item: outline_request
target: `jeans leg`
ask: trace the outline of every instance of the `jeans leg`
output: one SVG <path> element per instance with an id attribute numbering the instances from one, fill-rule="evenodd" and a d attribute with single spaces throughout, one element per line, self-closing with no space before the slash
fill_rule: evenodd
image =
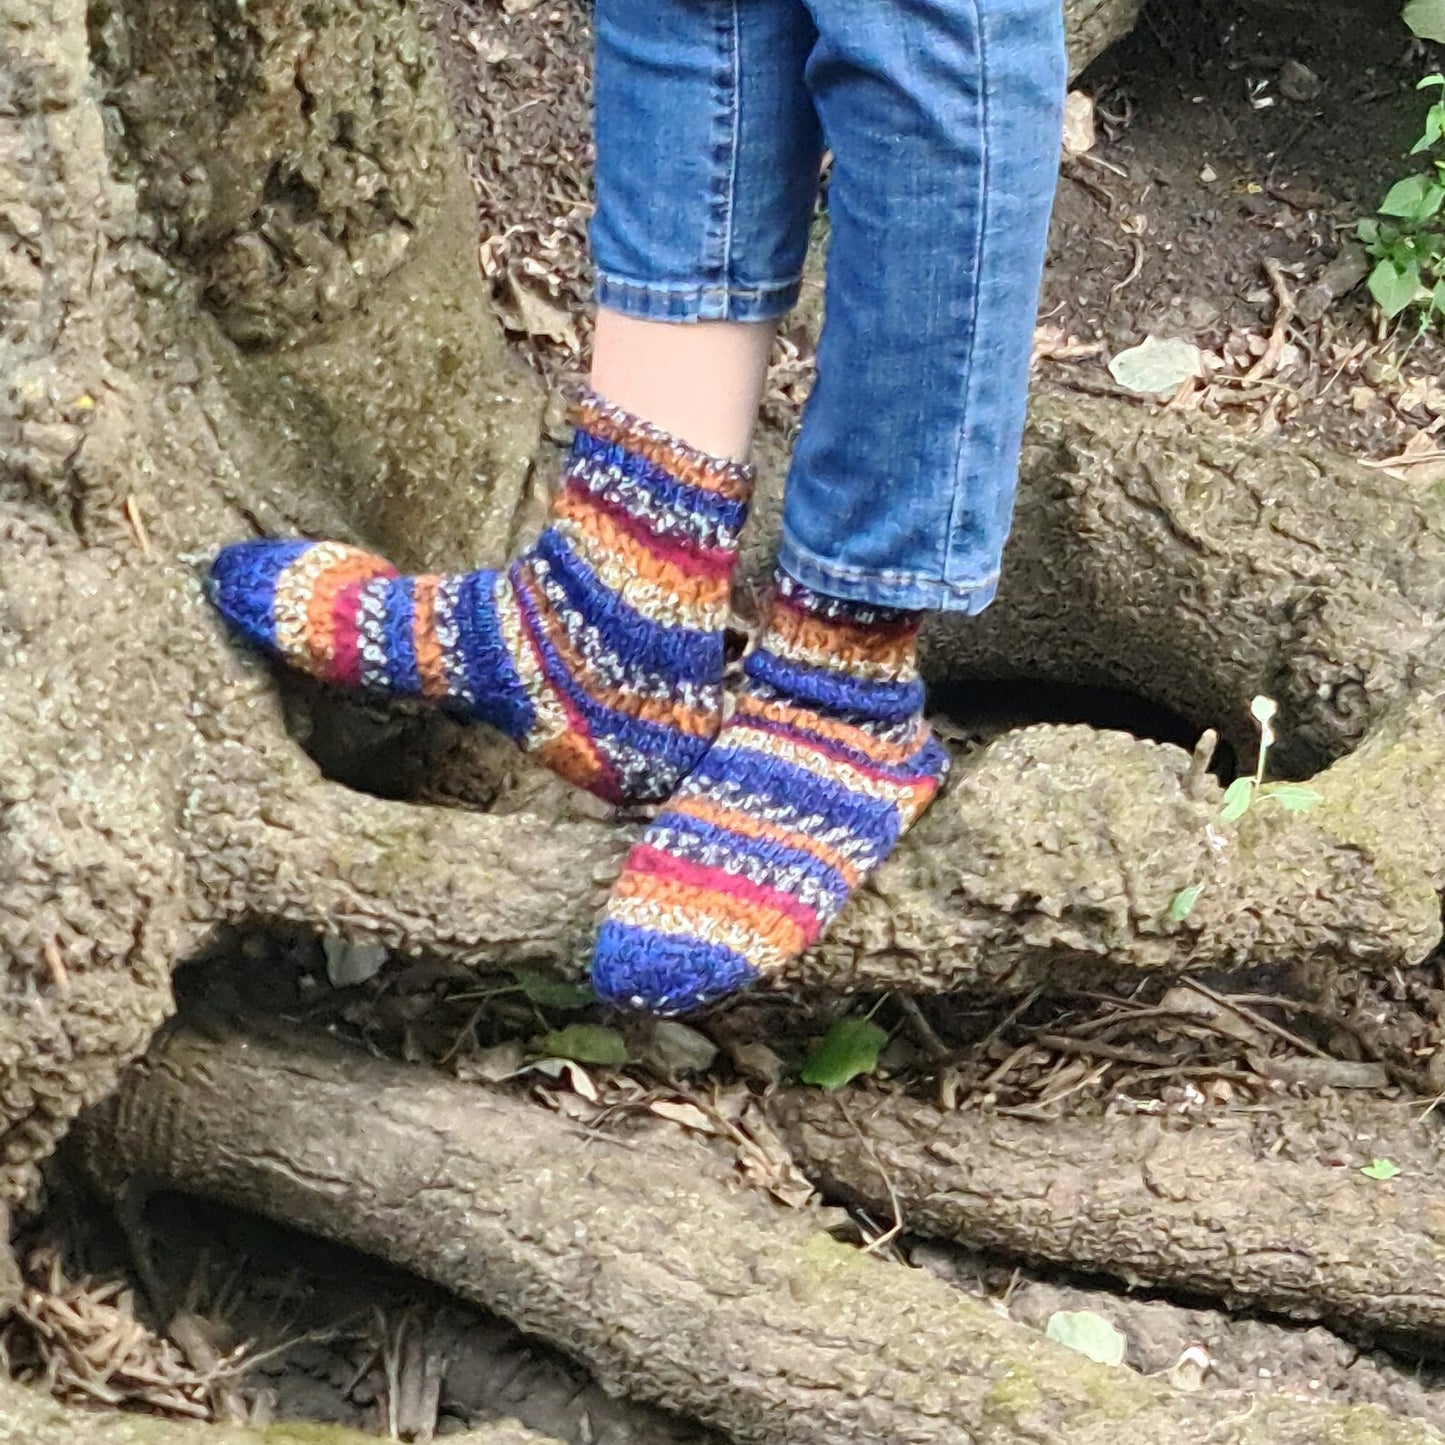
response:
<path id="1" fill-rule="evenodd" d="M 817 36 L 803 0 L 595 0 L 595 117 L 597 206 L 590 233 L 598 303 L 632 316 L 659 320 L 764 320 L 784 315 L 796 301 L 817 190 L 822 146 L 819 123 L 803 75 Z"/>
<path id="2" fill-rule="evenodd" d="M 992 599 L 1013 510 L 1034 322 L 1059 155 L 1065 70 L 1060 0 L 806 0 L 820 34 L 806 74 L 835 162 L 829 192 L 831 235 L 819 372 L 788 478 L 782 564 L 804 584 L 842 598 L 908 608 L 978 612 Z"/>

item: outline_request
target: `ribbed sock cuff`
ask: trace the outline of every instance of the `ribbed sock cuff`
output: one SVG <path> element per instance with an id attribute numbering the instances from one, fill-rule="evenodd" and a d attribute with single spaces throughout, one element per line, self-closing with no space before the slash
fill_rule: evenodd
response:
<path id="1" fill-rule="evenodd" d="M 593 436 L 619 445 L 631 453 L 643 457 L 680 482 L 739 501 L 749 501 L 757 472 L 751 464 L 711 455 L 609 401 L 589 389 L 583 389 L 570 407 L 573 425 Z"/>

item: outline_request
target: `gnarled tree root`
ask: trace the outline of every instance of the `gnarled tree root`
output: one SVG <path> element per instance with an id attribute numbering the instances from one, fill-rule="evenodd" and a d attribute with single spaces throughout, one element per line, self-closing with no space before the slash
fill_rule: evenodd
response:
<path id="1" fill-rule="evenodd" d="M 536 389 L 510 375 L 476 267 L 470 205 L 417 4 L 278 1 L 247 20 L 178 0 L 89 7 L 80 0 L 14 0 L 0 11 L 0 208 L 23 232 L 0 279 L 0 310 L 16 318 L 0 405 L 0 961 L 7 1026 L 0 1030 L 0 1200 L 19 1200 L 78 1108 L 103 1096 L 171 1008 L 170 970 L 228 922 L 273 918 L 471 961 L 529 960 L 578 971 L 628 832 L 543 807 L 491 817 L 362 797 L 321 779 L 283 727 L 271 676 L 231 646 L 199 595 L 196 561 L 254 528 L 338 530 L 408 559 L 444 539 L 473 560 L 500 557 L 525 500 Z M 1263 802 L 1231 828 L 1218 823 L 1219 788 L 1177 749 L 1083 728 L 1025 728 L 966 760 L 948 793 L 822 944 L 777 981 L 834 988 L 950 989 L 1003 974 L 1244 967 L 1288 957 L 1319 968 L 1408 966 L 1435 946 L 1445 874 L 1445 512 L 1440 499 L 1338 458 L 1251 444 L 1220 430 L 1115 402 L 1039 395 L 1032 413 L 1004 597 L 983 619 L 935 633 L 933 669 L 957 676 L 1019 671 L 1127 686 L 1226 732 L 1257 690 L 1278 697 L 1281 765 L 1320 774 L 1321 806 L 1300 817 Z M 776 519 L 761 505 L 750 548 L 765 551 Z M 1186 919 L 1171 901 L 1198 887 Z"/>
<path id="2" fill-rule="evenodd" d="M 0 1441 L 23 1445 L 187 1445 L 375 1445 L 375 1437 L 340 1428 L 279 1424 L 257 1429 L 166 1420 L 148 1415 L 93 1411 L 65 1406 L 45 1394 L 0 1376 Z M 555 1440 L 537 1434 L 511 1422 L 500 1422 L 450 1437 L 452 1445 L 560 1445 Z"/>
<path id="3" fill-rule="evenodd" d="M 795 1091 L 776 1100 L 776 1119 L 804 1171 L 831 1190 L 888 1211 L 895 1198 L 910 1229 L 967 1243 L 1311 1320 L 1328 1318 L 1392 1330 L 1445 1335 L 1445 1147 L 1438 1126 L 1405 1109 L 1352 1100 L 1282 1101 L 1268 1112 L 1192 1121 L 1144 1115 L 1058 1119 L 1043 1123 L 973 1112 L 946 1112 L 897 1095 L 854 1104 L 845 1114 L 831 1097 Z M 1378 1156 L 1400 1167 L 1398 1182 L 1374 1180 L 1359 1171 Z"/>
<path id="4" fill-rule="evenodd" d="M 690 1136 L 654 1122 L 629 1139 L 595 1134 L 524 1101 L 304 1040 L 208 1039 L 182 1029 L 160 1040 L 120 1094 L 89 1119 L 79 1137 L 92 1169 L 113 1187 L 127 1170 L 279 1218 L 388 1258 L 495 1310 L 582 1360 L 608 1389 L 661 1404 L 714 1425 L 745 1445 L 836 1445 L 880 1441 L 1156 1445 L 1157 1441 L 1227 1438 L 1239 1445 L 1438 1442 L 1441 1432 L 1364 1407 L 1318 1407 L 1283 1398 L 1175 1394 L 1163 1381 L 1097 1366 L 1021 1327 L 930 1276 L 871 1258 L 821 1232 L 816 1218 L 735 1186 L 728 1164 Z"/>
<path id="5" fill-rule="evenodd" d="M 1314 968 L 1411 966 L 1439 942 L 1445 852 L 1445 511 L 1345 459 L 1269 450 L 1193 423 L 1086 398 L 1041 395 L 1033 408 L 1005 596 L 984 618 L 938 629 L 932 665 L 941 676 L 1020 672 L 1072 682 L 1121 684 L 1197 720 L 1236 728 L 1236 750 L 1248 758 L 1250 697 L 1265 692 L 1280 701 L 1278 759 L 1313 778 L 1320 805 L 1299 814 L 1263 797 L 1236 823 L 1221 823 L 1219 784 L 1179 748 L 1080 726 L 1034 726 L 1006 734 L 960 764 L 947 791 L 820 945 L 788 968 L 782 984 L 940 992 L 1006 974 L 1022 984 L 1090 960 L 1111 971 L 1237 969 L 1295 958 Z M 192 795 L 185 823 L 202 891 L 233 915 L 279 918 L 476 960 L 516 947 L 566 968 L 587 956 L 595 917 L 626 841 L 618 829 L 555 815 L 461 816 L 358 797 L 332 785 L 283 786 L 241 754 L 249 774 L 208 778 Z M 1186 889 L 1195 900 L 1183 919 L 1171 905 Z"/>

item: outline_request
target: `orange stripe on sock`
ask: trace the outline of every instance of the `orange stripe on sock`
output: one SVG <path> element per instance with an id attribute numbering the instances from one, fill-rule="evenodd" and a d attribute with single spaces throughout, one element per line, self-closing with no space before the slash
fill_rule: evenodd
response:
<path id="1" fill-rule="evenodd" d="M 898 765 L 912 757 L 925 742 L 928 734 L 928 725 L 920 719 L 906 743 L 888 743 L 860 728 L 837 719 L 830 719 L 815 711 L 773 700 L 764 700 L 744 691 L 737 699 L 735 714 L 802 730 L 855 750 L 879 765 Z"/>
<path id="2" fill-rule="evenodd" d="M 684 794 L 675 797 L 668 806 L 668 812 L 681 814 L 749 839 L 778 843 L 811 856 L 837 871 L 851 891 L 863 880 L 859 868 L 839 851 L 807 834 L 729 808 L 704 796 Z"/>
<path id="3" fill-rule="evenodd" d="M 337 617 L 336 612 L 338 594 L 351 583 L 398 575 L 383 559 L 361 551 L 351 551 L 319 574 L 314 582 L 306 611 L 306 657 L 302 662 L 303 669 L 321 678 L 329 677 L 333 671 Z"/>
<path id="4" fill-rule="evenodd" d="M 590 737 L 580 731 L 570 729 L 539 748 L 535 755 L 543 764 L 570 783 L 614 803 L 621 802 L 621 794 L 611 769 L 599 754 Z"/>
<path id="5" fill-rule="evenodd" d="M 436 633 L 435 604 L 441 577 L 423 574 L 414 579 L 413 645 L 422 696 L 430 700 L 438 700 L 448 696 L 449 686 L 442 649 Z"/>
<path id="6" fill-rule="evenodd" d="M 691 573 L 650 551 L 605 514 L 592 507 L 574 491 L 566 491 L 556 499 L 554 514 L 570 521 L 583 533 L 589 544 L 598 550 L 624 560 L 632 574 L 650 581 L 675 596 L 680 607 L 714 607 L 729 596 L 729 579 L 725 576 L 710 576 Z"/>
<path id="7" fill-rule="evenodd" d="M 768 634 L 777 638 L 787 650 L 804 652 L 823 665 L 830 665 L 846 671 L 850 664 L 864 663 L 899 674 L 912 674 L 916 665 L 917 617 L 910 617 L 888 624 L 859 624 L 841 620 L 823 618 L 778 600 L 771 609 L 768 621 Z M 762 645 L 767 646 L 770 639 L 765 635 Z"/>
<path id="8" fill-rule="evenodd" d="M 786 956 L 801 954 L 812 941 L 798 923 L 784 913 L 756 901 L 738 899 L 710 889 L 648 874 L 624 869 L 613 889 L 613 899 L 632 899 L 660 908 L 676 908 L 691 916 L 722 926 L 732 925 L 744 929 L 767 948 Z"/>
<path id="9" fill-rule="evenodd" d="M 574 648 L 562 622 L 537 585 L 529 565 L 523 564 L 518 570 L 518 583 L 523 587 L 539 621 L 544 636 L 573 680 L 594 700 L 601 705 L 631 717 L 675 728 L 690 736 L 710 738 L 718 731 L 720 719 L 714 711 L 689 708 L 678 701 L 646 697 L 628 690 L 600 685 L 588 660 Z"/>
<path id="10" fill-rule="evenodd" d="M 519 635 L 519 645 L 526 650 L 524 658 L 514 660 L 520 675 L 533 680 L 527 687 L 539 718 L 545 706 L 556 729 L 533 749 L 539 760 L 568 781 L 613 803 L 622 801 L 622 788 L 610 763 L 602 754 L 585 721 L 563 689 L 555 685 L 549 673 L 531 617 L 522 605 L 524 589 L 543 622 L 558 625 L 544 599 L 537 597 L 530 568 L 524 565 L 509 582 Z M 565 657 L 558 656 L 563 667 L 568 665 Z"/>
<path id="11" fill-rule="evenodd" d="M 713 457 L 636 419 L 630 419 L 592 397 L 582 397 L 573 407 L 573 422 L 593 435 L 621 445 L 659 466 L 672 477 L 688 485 L 733 499 L 745 500 L 751 495 L 753 484 L 752 469 L 744 463 Z"/>

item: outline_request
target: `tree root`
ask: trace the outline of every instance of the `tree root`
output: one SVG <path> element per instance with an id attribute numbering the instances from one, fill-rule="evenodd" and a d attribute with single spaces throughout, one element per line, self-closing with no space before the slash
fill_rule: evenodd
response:
<path id="1" fill-rule="evenodd" d="M 1081 726 L 1032 726 L 1006 734 L 961 762 L 942 798 L 820 945 L 779 977 L 780 984 L 940 992 L 1006 975 L 1020 987 L 1091 960 L 1107 971 L 1241 969 L 1292 957 L 1318 970 L 1411 966 L 1438 943 L 1445 856 L 1445 512 L 1380 475 L 1337 458 L 1271 451 L 1177 418 L 1086 398 L 1041 396 L 1034 406 L 1005 598 L 982 618 L 936 630 L 931 667 L 944 678 L 1013 673 L 1124 687 L 1229 733 L 1240 757 L 1250 757 L 1249 698 L 1265 692 L 1281 703 L 1275 759 L 1297 773 L 1317 768 L 1318 807 L 1297 814 L 1262 796 L 1236 824 L 1222 824 L 1217 780 L 1179 748 Z M 204 893 L 235 915 L 285 919 L 466 959 L 494 958 L 507 947 L 572 968 L 588 953 L 594 920 L 627 841 L 620 829 L 556 816 L 452 817 L 321 787 L 277 783 L 274 756 L 240 778 L 225 771 L 203 781 L 186 818 Z"/>
<path id="2" fill-rule="evenodd" d="M 65 1406 L 43 1393 L 0 1376 L 0 1441 L 23 1445 L 122 1445 L 375 1445 L 375 1437 L 340 1428 L 279 1424 L 259 1428 L 172 1421 L 135 1413 L 103 1412 Z M 556 1442 L 505 1420 L 449 1437 L 453 1445 L 560 1445 Z"/>
<path id="3" fill-rule="evenodd" d="M 1004 977 L 1021 987 L 1087 961 L 1115 975 L 1140 970 L 1242 969 L 1291 957 L 1316 970 L 1410 966 L 1427 956 L 1440 937 L 1438 838 L 1445 838 L 1445 734 L 1438 695 L 1404 697 L 1359 749 L 1313 780 L 1323 802 L 1302 816 L 1262 799 L 1237 825 L 1220 824 L 1220 786 L 1194 770 L 1183 750 L 1081 726 L 1035 726 L 1007 734 L 960 763 L 948 788 L 897 854 L 852 902 L 823 943 L 782 972 L 779 985 L 939 993 Z M 469 815 L 367 798 L 314 779 L 267 777 L 276 755 L 226 758 L 189 796 L 187 844 L 204 895 L 233 919 L 276 919 L 470 961 L 527 958 L 576 972 L 586 958 L 599 909 L 630 838 L 623 828 L 523 814 Z M 1200 890 L 1187 918 L 1171 918 L 1171 906 L 1184 889 Z"/>
<path id="4" fill-rule="evenodd" d="M 207 1039 L 183 1028 L 162 1039 L 121 1092 L 78 1131 L 88 1166 L 111 1189 L 133 1172 L 242 1207 L 253 1208 L 385 1257 L 486 1305 L 584 1361 L 607 1389 L 661 1404 L 718 1427 L 743 1445 L 835 1445 L 876 1440 L 1117 1445 L 1223 1438 L 1244 1445 L 1440 1442 L 1440 1431 L 1365 1407 L 1319 1407 L 1284 1398 L 1177 1394 L 1160 1380 L 1100 1367 L 1020 1327 L 931 1277 L 872 1258 L 823 1234 L 816 1217 L 736 1187 L 728 1163 L 686 1133 L 655 1121 L 624 1137 L 595 1133 L 509 1095 L 457 1084 L 309 1040 Z"/>
<path id="5" fill-rule="evenodd" d="M 1407 1347 L 1396 1356 L 1342 1337 L 1319 1323 L 1291 1323 L 1276 1318 L 1175 1303 L 1158 1297 L 1075 1283 L 1069 1273 L 1008 1264 L 997 1254 L 981 1254 L 947 1241 L 914 1239 L 906 1249 L 910 1262 L 959 1287 L 1004 1306 L 1013 1320 L 1042 1331 L 1057 1312 L 1089 1312 L 1109 1321 L 1124 1337 L 1126 1363 L 1147 1375 L 1160 1374 L 1213 1389 L 1267 1390 L 1315 1400 L 1374 1404 L 1387 1411 L 1445 1428 L 1445 1393 L 1433 1362 L 1421 1363 Z"/>
<path id="6" fill-rule="evenodd" d="M 806 1173 L 829 1189 L 889 1212 L 895 1198 L 909 1229 L 970 1244 L 1310 1320 L 1327 1318 L 1389 1330 L 1445 1335 L 1445 1175 L 1445 1149 L 1439 1128 L 1398 1107 L 1340 1098 L 1281 1102 L 1277 1111 L 1192 1122 L 1147 1115 L 1055 1119 L 1044 1123 L 971 1112 L 950 1112 L 894 1095 L 840 1109 L 834 1098 L 798 1091 L 776 1099 L 776 1121 Z M 1360 1172 L 1373 1158 L 1386 1158 L 1401 1170 L 1397 1182 L 1373 1180 Z"/>

